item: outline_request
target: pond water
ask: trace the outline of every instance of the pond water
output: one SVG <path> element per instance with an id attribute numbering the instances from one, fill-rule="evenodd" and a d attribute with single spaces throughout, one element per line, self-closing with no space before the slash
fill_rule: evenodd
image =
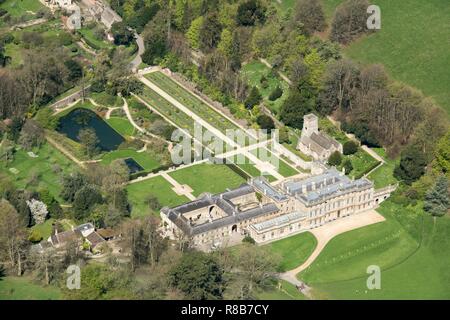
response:
<path id="1" fill-rule="evenodd" d="M 60 118 L 58 127 L 58 131 L 73 140 L 79 142 L 78 137 L 80 130 L 88 128 L 92 128 L 95 132 L 99 141 L 98 147 L 103 151 L 109 151 L 116 150 L 121 143 L 125 141 L 123 137 L 113 129 L 94 112 L 90 110 L 82 108 L 76 108 L 66 115 Z"/>
<path id="2" fill-rule="evenodd" d="M 128 158 L 124 160 L 125 163 L 129 169 L 130 174 L 131 174 L 142 171 L 145 169 L 137 163 L 133 158 Z"/>

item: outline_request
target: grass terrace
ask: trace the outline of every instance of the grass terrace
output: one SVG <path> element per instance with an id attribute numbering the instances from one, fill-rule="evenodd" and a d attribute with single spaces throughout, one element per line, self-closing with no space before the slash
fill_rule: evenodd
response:
<path id="1" fill-rule="evenodd" d="M 179 196 L 172 190 L 173 186 L 161 176 L 158 176 L 139 182 L 127 185 L 128 196 L 132 209 L 132 217 L 138 217 L 153 214 L 158 215 L 160 212 L 154 212 L 148 207 L 147 202 L 148 197 L 151 195 L 155 196 L 158 200 L 161 206 L 167 206 L 171 207 L 180 205 L 190 200 L 184 196 Z"/>
<path id="2" fill-rule="evenodd" d="M 166 117 L 173 121 L 177 126 L 188 131 L 192 136 L 194 132 L 194 121 L 184 113 L 174 106 L 169 102 L 159 95 L 154 91 L 149 88 L 144 86 L 143 93 L 139 96 L 147 103 L 161 114 Z"/>
<path id="3" fill-rule="evenodd" d="M 219 193 L 224 191 L 228 188 L 232 189 L 237 187 L 246 182 L 246 180 L 235 172 L 225 164 L 218 164 L 220 165 L 204 163 L 192 166 L 169 173 L 169 175 L 180 183 L 189 185 L 193 190 L 193 195 L 196 197 L 205 192 L 209 192 L 213 194 Z"/>
<path id="4" fill-rule="evenodd" d="M 146 78 L 176 99 L 185 106 L 212 125 L 224 133 L 226 129 L 237 129 L 237 126 L 201 100 L 189 92 L 176 82 L 161 72 L 154 72 L 145 75 Z"/>

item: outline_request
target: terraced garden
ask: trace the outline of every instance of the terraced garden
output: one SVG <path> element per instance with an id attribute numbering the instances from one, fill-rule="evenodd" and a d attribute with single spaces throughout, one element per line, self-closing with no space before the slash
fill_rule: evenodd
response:
<path id="1" fill-rule="evenodd" d="M 170 95 L 203 119 L 224 133 L 228 129 L 238 129 L 238 127 L 226 118 L 189 92 L 173 80 L 161 72 L 153 72 L 145 75 L 145 77 Z"/>
<path id="2" fill-rule="evenodd" d="M 189 134 L 194 135 L 194 123 L 193 119 L 181 111 L 165 99 L 159 95 L 154 91 L 147 87 L 144 87 L 143 92 L 139 96 L 153 108 L 158 111 L 158 112 L 172 121 L 180 128 L 185 129 Z"/>

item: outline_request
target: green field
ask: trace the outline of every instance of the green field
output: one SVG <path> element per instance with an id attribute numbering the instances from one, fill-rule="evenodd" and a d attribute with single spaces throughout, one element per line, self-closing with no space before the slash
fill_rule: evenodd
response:
<path id="1" fill-rule="evenodd" d="M 270 109 L 274 114 L 278 114 L 280 110 L 281 106 L 283 102 L 287 97 L 289 87 L 287 83 L 281 79 L 269 73 L 272 70 L 262 63 L 258 61 L 253 61 L 248 63 L 243 66 L 241 71 L 243 75 L 247 78 L 249 85 L 253 87 L 256 86 L 261 94 L 264 100 L 264 105 Z M 271 93 L 278 85 L 283 91 L 283 95 L 275 101 L 270 101 L 269 96 Z M 262 76 L 265 76 L 267 80 L 267 87 L 264 89 L 260 81 Z"/>
<path id="2" fill-rule="evenodd" d="M 133 217 L 149 215 L 151 212 L 146 203 L 147 198 L 150 194 L 158 198 L 159 202 L 162 206 L 167 206 L 172 207 L 189 201 L 189 199 L 183 196 L 178 196 L 172 189 L 172 185 L 161 176 L 159 176 L 145 180 L 141 182 L 134 183 L 127 186 L 128 198 L 132 206 L 132 215 Z M 157 212 L 153 214 L 158 214 Z"/>
<path id="3" fill-rule="evenodd" d="M 218 164 L 201 164 L 192 166 L 169 173 L 169 175 L 180 183 L 189 185 L 193 190 L 193 195 L 198 196 L 205 192 L 209 192 L 213 194 L 222 192 L 229 188 L 235 188 L 246 182 L 244 178 L 243 178 L 233 171 L 226 165 Z"/>
<path id="4" fill-rule="evenodd" d="M 450 30 L 450 7 L 447 0 L 431 0 L 427 1 L 413 0 L 394 1 L 390 0 L 374 0 L 370 2 L 381 7 L 381 29 L 374 34 L 367 36 L 352 43 L 344 52 L 347 56 L 363 63 L 382 63 L 394 78 L 419 89 L 427 96 L 431 97 L 450 114 L 450 73 L 446 67 L 450 65 L 450 41 L 448 41 L 448 33 L 443 30 Z M 327 12 L 331 12 L 343 0 L 323 0 Z"/>
<path id="5" fill-rule="evenodd" d="M 44 7 L 38 0 L 6 0 L 4 3 L 0 4 L 0 8 L 4 9 L 13 17 L 28 16 L 30 19 L 34 17 L 34 14 Z"/>
<path id="6" fill-rule="evenodd" d="M 147 152 L 138 152 L 132 149 L 122 149 L 118 150 L 115 150 L 104 155 L 102 159 L 102 164 L 109 164 L 113 161 L 119 159 L 133 158 L 137 163 L 147 171 L 150 171 L 159 167 L 160 163 L 155 159 Z"/>
<path id="7" fill-rule="evenodd" d="M 314 250 L 317 244 L 317 241 L 313 234 L 309 232 L 304 232 L 299 234 L 280 240 L 267 244 L 271 251 L 275 253 L 280 255 L 282 259 L 280 262 L 280 271 L 287 271 L 295 268 L 303 264 L 306 260 L 311 254 Z"/>
<path id="8" fill-rule="evenodd" d="M 135 129 L 132 124 L 127 120 L 129 119 L 118 117 L 109 117 L 111 118 L 105 120 L 108 124 L 120 134 L 123 136 L 131 136 L 135 133 Z"/>
<path id="9" fill-rule="evenodd" d="M 55 287 L 50 286 L 44 287 L 40 285 L 34 283 L 29 279 L 25 277 L 7 277 L 0 280 L 0 300 L 56 300 L 60 299 L 61 293 L 59 289 Z"/>
<path id="10" fill-rule="evenodd" d="M 61 188 L 59 174 L 54 172 L 54 170 L 60 170 L 65 173 L 74 171 L 74 164 L 67 158 L 57 150 L 48 144 L 44 144 L 40 149 L 33 151 L 39 156 L 36 158 L 32 158 L 23 150 L 18 150 L 14 155 L 14 162 L 0 165 L 0 170 L 4 171 L 12 178 L 15 185 L 19 188 L 26 188 L 29 190 L 38 190 L 42 188 L 47 188 L 54 197 L 61 201 L 59 197 L 60 190 Z M 19 174 L 14 174 L 8 169 L 13 168 L 19 170 Z M 33 182 L 32 176 L 35 178 Z"/>
<path id="11" fill-rule="evenodd" d="M 388 200 L 383 202 L 379 210 L 387 220 L 384 222 L 347 232 L 332 239 L 312 265 L 298 276 L 314 288 L 314 296 L 318 298 L 341 299 L 450 299 L 450 294 L 448 267 L 450 260 L 450 248 L 448 234 L 450 230 L 450 220 L 448 216 L 436 219 L 436 223 L 430 216 L 425 216 L 420 203 L 415 207 L 403 207 Z M 371 265 L 378 265 L 381 269 L 381 290 L 367 290 L 366 283 L 368 275 L 365 270 Z"/>

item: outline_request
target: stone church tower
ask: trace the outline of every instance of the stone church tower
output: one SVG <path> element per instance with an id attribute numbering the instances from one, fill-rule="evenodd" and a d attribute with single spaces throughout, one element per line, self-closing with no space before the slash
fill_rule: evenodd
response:
<path id="1" fill-rule="evenodd" d="M 302 131 L 302 136 L 310 137 L 313 133 L 317 133 L 316 134 L 319 132 L 318 125 L 318 117 L 312 113 L 304 116 L 304 121 Z"/>

